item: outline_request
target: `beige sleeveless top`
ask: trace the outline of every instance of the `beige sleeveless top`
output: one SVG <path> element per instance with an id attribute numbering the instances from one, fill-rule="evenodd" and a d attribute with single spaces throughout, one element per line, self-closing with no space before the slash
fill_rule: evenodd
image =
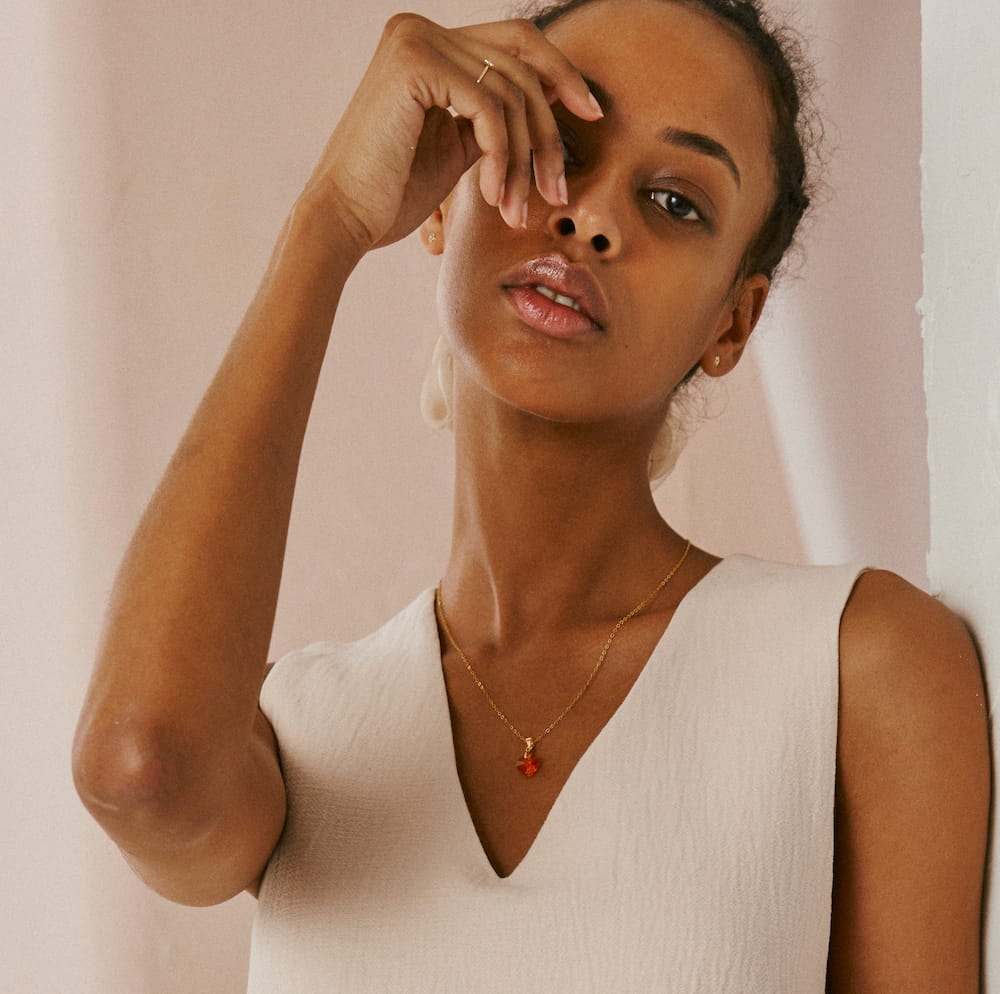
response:
<path id="1" fill-rule="evenodd" d="M 499 878 L 486 858 L 468 813 L 456 771 L 431 590 L 374 634 L 351 644 L 320 643 L 281 659 L 263 686 L 262 705 L 277 733 L 289 802 L 287 826 L 262 883 L 252 945 L 249 990 L 253 994 L 388 993 L 429 994 L 669 992 L 675 994 L 823 994 L 830 924 L 840 615 L 860 569 L 854 567 L 791 567 L 734 555 L 720 563 L 686 596 L 626 699 L 576 766 L 526 857 L 508 878 Z"/>

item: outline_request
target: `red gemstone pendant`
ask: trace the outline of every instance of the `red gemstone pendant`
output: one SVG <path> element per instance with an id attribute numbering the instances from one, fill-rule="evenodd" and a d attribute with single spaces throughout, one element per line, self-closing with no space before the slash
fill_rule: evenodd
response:
<path id="1" fill-rule="evenodd" d="M 517 766 L 520 772 L 526 777 L 532 777 L 537 773 L 540 765 L 537 759 L 530 755 L 524 757 L 518 762 Z"/>
<path id="2" fill-rule="evenodd" d="M 518 762 L 517 767 L 524 776 L 529 778 L 534 776 L 538 771 L 540 767 L 539 760 L 533 756 L 534 743 L 534 739 L 528 738 L 526 741 L 526 747 L 522 759 Z"/>

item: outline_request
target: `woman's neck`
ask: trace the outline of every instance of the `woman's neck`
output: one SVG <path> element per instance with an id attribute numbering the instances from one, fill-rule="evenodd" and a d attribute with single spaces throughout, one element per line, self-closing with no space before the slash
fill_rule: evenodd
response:
<path id="1" fill-rule="evenodd" d="M 632 433 L 609 426 L 558 425 L 515 412 L 504 412 L 489 419 L 461 419 L 456 435 L 455 517 L 452 550 L 442 588 L 451 613 L 463 613 L 490 627 L 495 644 L 519 641 L 528 631 L 567 629 L 584 617 L 623 615 L 657 582 L 683 551 L 684 543 L 661 517 L 650 492 L 643 446 Z"/>

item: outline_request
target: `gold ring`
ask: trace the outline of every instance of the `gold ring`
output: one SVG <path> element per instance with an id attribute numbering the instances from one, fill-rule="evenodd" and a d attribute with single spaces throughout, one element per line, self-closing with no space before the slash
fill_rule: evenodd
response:
<path id="1" fill-rule="evenodd" d="M 484 67 L 478 78 L 476 80 L 476 84 L 480 84 L 490 70 L 494 68 L 494 64 L 488 59 L 483 59 Z"/>

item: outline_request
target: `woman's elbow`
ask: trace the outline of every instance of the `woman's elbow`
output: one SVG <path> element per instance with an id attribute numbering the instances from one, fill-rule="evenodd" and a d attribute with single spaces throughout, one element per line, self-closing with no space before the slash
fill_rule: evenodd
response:
<path id="1" fill-rule="evenodd" d="M 157 730 L 132 727 L 120 719 L 107 728 L 85 717 L 81 722 L 73 745 L 72 770 L 75 787 L 83 805 L 118 845 L 126 849 L 151 845 L 167 848 L 184 848 L 206 832 L 212 819 L 204 787 L 191 765 L 170 742 L 170 736 Z"/>

